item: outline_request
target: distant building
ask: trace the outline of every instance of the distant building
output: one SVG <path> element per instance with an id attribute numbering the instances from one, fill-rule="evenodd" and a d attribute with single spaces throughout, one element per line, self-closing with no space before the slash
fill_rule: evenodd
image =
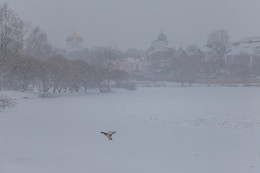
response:
<path id="1" fill-rule="evenodd" d="M 253 61 L 255 58 L 260 56 L 260 37 L 247 37 L 249 38 L 245 38 L 233 43 L 229 50 L 225 58 L 226 65 L 228 63 L 238 63 L 237 61 L 237 57 L 239 56 L 243 56 L 243 57 L 248 59 L 249 63 L 250 67 L 251 66 Z"/>
<path id="2" fill-rule="evenodd" d="M 144 69 L 148 69 L 148 73 L 160 73 L 170 66 L 171 63 L 170 62 L 172 58 L 172 49 L 168 47 L 169 43 L 167 39 L 167 37 L 162 31 L 157 37 L 157 39 L 151 43 L 151 47 L 150 48 L 146 54 L 145 58 L 146 60 L 146 68 Z"/>
<path id="3" fill-rule="evenodd" d="M 162 72 L 171 65 L 171 60 L 173 56 L 172 56 L 174 52 L 174 49 L 168 47 L 169 43 L 167 39 L 167 36 L 162 32 L 158 35 L 156 40 L 152 42 L 150 47 L 146 52 L 142 53 L 138 52 L 139 51 L 132 49 L 130 49 L 125 53 L 129 56 L 126 58 L 121 60 L 118 65 L 120 70 L 123 70 L 133 75 L 148 74 L 159 72 L 160 73 Z"/>
<path id="4" fill-rule="evenodd" d="M 74 32 L 66 39 L 67 49 L 69 51 L 75 51 L 82 50 L 83 43 L 83 39 Z"/>
<path id="5" fill-rule="evenodd" d="M 167 37 L 162 31 L 157 37 L 157 38 L 156 40 L 152 42 L 151 46 L 151 50 L 154 51 L 158 51 L 167 49 L 168 47 L 169 42 L 167 41 Z"/>
<path id="6" fill-rule="evenodd" d="M 129 74 L 133 75 L 134 74 L 139 74 L 147 72 L 148 70 L 147 66 L 150 66 L 146 63 L 148 62 L 143 59 L 145 58 L 141 58 L 129 57 L 130 58 L 125 58 L 120 61 L 119 64 L 119 69 L 125 71 Z"/>
<path id="7" fill-rule="evenodd" d="M 245 54 L 256 55 L 260 55 L 260 37 L 248 37 L 250 38 L 245 38 L 233 43 L 229 50 L 228 55 L 236 55 Z"/>

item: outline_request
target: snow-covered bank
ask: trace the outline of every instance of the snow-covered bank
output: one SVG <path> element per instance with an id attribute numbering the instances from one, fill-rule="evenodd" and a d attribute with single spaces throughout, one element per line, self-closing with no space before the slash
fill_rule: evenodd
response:
<path id="1" fill-rule="evenodd" d="M 260 111 L 259 107 L 260 99 L 259 87 L 196 87 L 186 88 L 177 87 L 151 88 L 140 88 L 136 91 L 116 90 L 108 94 L 93 93 L 81 95 L 69 95 L 52 99 L 41 99 L 36 96 L 30 95 L 30 97 L 15 93 L 11 96 L 18 98 L 16 107 L 0 113 L 0 173 L 37 173 L 106 172 L 116 173 L 127 172 L 147 172 L 216 173 L 258 173 L 260 169 Z M 113 141 L 109 141 L 99 131 L 117 130 L 117 132 L 113 137 Z"/>

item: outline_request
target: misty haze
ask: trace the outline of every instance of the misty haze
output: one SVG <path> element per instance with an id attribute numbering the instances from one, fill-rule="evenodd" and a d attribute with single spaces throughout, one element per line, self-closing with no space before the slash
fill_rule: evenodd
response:
<path id="1" fill-rule="evenodd" d="M 0 173 L 81 173 L 85 172 L 132 173 L 171 172 L 186 173 L 260 173 L 260 91 L 260 25 L 258 21 L 260 1 L 252 0 L 220 0 L 216 1 L 202 0 L 142 0 L 112 0 L 108 1 L 84 0 L 5 0 L 0 2 Z"/>

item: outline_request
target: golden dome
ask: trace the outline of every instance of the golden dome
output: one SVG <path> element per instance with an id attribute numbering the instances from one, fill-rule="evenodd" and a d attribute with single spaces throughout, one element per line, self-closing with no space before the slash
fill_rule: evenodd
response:
<path id="1" fill-rule="evenodd" d="M 71 38 L 77 38 L 78 36 L 74 31 L 71 36 Z"/>

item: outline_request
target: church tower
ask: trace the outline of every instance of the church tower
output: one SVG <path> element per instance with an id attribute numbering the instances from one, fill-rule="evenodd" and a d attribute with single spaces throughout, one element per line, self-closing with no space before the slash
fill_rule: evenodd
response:
<path id="1" fill-rule="evenodd" d="M 74 32 L 66 39 L 67 49 L 69 51 L 74 51 L 81 50 L 82 48 L 83 43 L 83 39 Z"/>
<path id="2" fill-rule="evenodd" d="M 169 41 L 168 43 L 167 38 L 167 37 L 162 31 L 158 36 L 156 40 L 152 42 L 151 47 L 152 50 L 157 51 L 164 50 L 168 48 Z"/>

